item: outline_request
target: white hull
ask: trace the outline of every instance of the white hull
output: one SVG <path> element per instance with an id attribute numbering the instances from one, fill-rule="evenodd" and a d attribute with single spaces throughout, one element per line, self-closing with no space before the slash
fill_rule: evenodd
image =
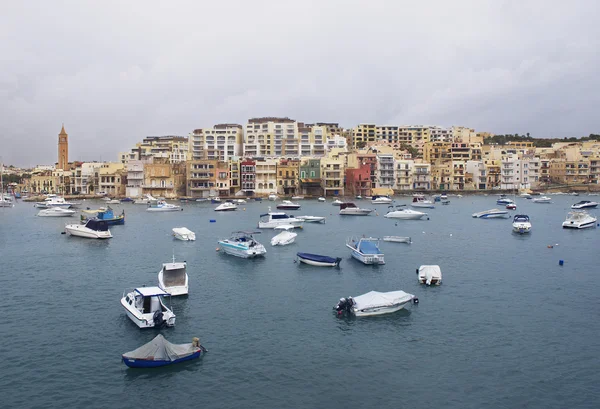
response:
<path id="1" fill-rule="evenodd" d="M 380 204 L 384 204 L 388 205 L 392 203 L 394 201 L 391 199 L 376 199 L 371 201 L 371 203 L 375 205 Z"/>
<path id="2" fill-rule="evenodd" d="M 172 296 L 177 296 L 188 295 L 189 291 L 188 280 L 189 280 L 187 272 L 185 278 L 185 284 L 176 286 L 165 286 L 163 279 L 163 271 L 161 270 L 158 275 L 158 279 L 159 287 L 163 290 L 168 293 Z"/>
<path id="3" fill-rule="evenodd" d="M 42 217 L 70 217 L 74 215 L 75 211 L 72 210 L 56 208 L 57 209 L 49 209 L 41 210 L 37 215 L 37 216 Z"/>
<path id="4" fill-rule="evenodd" d="M 222 212 L 225 211 L 236 211 L 237 209 L 237 205 L 229 202 L 225 202 L 216 207 L 216 208 L 213 210 Z"/>
<path id="5" fill-rule="evenodd" d="M 512 228 L 513 226 L 513 232 L 521 234 L 529 233 L 531 230 L 531 225 L 530 223 L 526 223 L 516 222 L 518 223 L 513 223 Z"/>
<path id="6" fill-rule="evenodd" d="M 196 237 L 194 232 L 190 231 L 187 229 L 183 230 L 178 228 L 174 228 L 173 230 L 172 228 L 173 234 L 173 235 L 176 239 L 184 241 L 195 241 Z"/>
<path id="7" fill-rule="evenodd" d="M 412 243 L 411 237 L 391 236 L 384 236 L 383 235 L 382 240 L 388 242 L 407 243 L 409 244 Z"/>
<path id="8" fill-rule="evenodd" d="M 262 256 L 266 253 L 266 249 L 262 245 L 251 248 L 245 248 L 235 244 L 224 241 L 219 241 L 220 248 L 227 254 L 243 258 L 252 258 Z"/>
<path id="9" fill-rule="evenodd" d="M 341 215 L 362 216 L 367 216 L 374 211 L 372 210 L 374 209 L 369 209 L 351 208 L 348 208 L 340 210 L 339 214 Z"/>
<path id="10" fill-rule="evenodd" d="M 432 203 L 418 202 L 414 202 L 416 203 L 411 203 L 410 206 L 414 208 L 435 208 L 434 204 Z"/>
<path id="11" fill-rule="evenodd" d="M 303 263 L 314 266 L 323 267 L 334 267 L 338 264 L 334 263 L 321 262 L 303 258 L 298 256 L 298 260 L 302 263 Z"/>
<path id="12" fill-rule="evenodd" d="M 274 246 L 278 246 L 276 245 L 282 246 L 292 244 L 297 236 L 297 233 L 290 232 L 286 231 L 284 231 L 275 236 L 271 239 L 271 245 Z"/>
<path id="13" fill-rule="evenodd" d="M 580 229 L 591 228 L 596 227 L 597 220 L 595 219 L 579 223 L 575 222 L 571 222 L 567 221 L 563 222 L 562 227 L 565 228 Z"/>
<path id="14" fill-rule="evenodd" d="M 276 220 L 269 221 L 265 222 L 262 222 L 262 221 L 258 223 L 258 228 L 267 229 L 272 229 L 278 226 L 285 225 L 291 225 L 295 227 L 300 227 L 303 225 L 303 221 L 298 219 L 281 219 L 280 221 Z"/>
<path id="15" fill-rule="evenodd" d="M 123 297 L 121 303 L 125 310 L 127 315 L 130 319 L 133 322 L 141 329 L 147 328 L 151 328 L 155 327 L 153 319 L 153 313 L 144 314 L 132 306 L 127 303 Z M 163 313 L 164 318 L 168 327 L 174 326 L 176 318 L 174 314 L 169 310 Z"/>
<path id="16" fill-rule="evenodd" d="M 411 301 L 408 301 L 403 303 L 391 306 L 380 307 L 376 307 L 367 309 L 360 311 L 362 310 L 353 309 L 354 315 L 358 317 L 367 316 L 383 315 L 384 314 L 393 313 L 403 309 L 406 304 Z"/>
<path id="17" fill-rule="evenodd" d="M 180 206 L 177 206 L 173 205 L 173 207 L 160 207 L 158 208 L 150 207 L 147 209 L 145 209 L 149 212 L 169 212 L 178 211 L 180 210 Z"/>
<path id="18" fill-rule="evenodd" d="M 324 202 L 327 200 L 325 198 L 321 197 L 319 197 L 318 200 L 320 202 Z"/>
<path id="19" fill-rule="evenodd" d="M 69 234 L 73 236 L 96 239 L 105 239 L 112 238 L 112 234 L 108 231 L 98 231 L 92 230 L 82 225 L 71 224 L 65 226 L 65 231 Z"/>
<path id="20" fill-rule="evenodd" d="M 326 217 L 314 216 L 296 216 L 296 218 L 305 222 L 310 223 L 325 223 L 326 219 Z"/>
<path id="21" fill-rule="evenodd" d="M 417 220 L 422 219 L 422 218 L 427 216 L 427 213 L 413 211 L 409 209 L 408 209 L 404 211 L 394 211 L 390 212 L 383 216 L 386 218 L 391 218 L 405 220 Z"/>
<path id="22" fill-rule="evenodd" d="M 506 211 L 496 209 L 493 209 L 486 211 L 472 214 L 472 217 L 475 218 L 489 219 L 496 218 L 504 218 L 508 217 L 508 212 Z"/>

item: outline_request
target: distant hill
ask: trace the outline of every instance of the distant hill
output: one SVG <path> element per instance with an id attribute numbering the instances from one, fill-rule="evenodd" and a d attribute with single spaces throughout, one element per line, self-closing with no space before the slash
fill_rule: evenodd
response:
<path id="1" fill-rule="evenodd" d="M 484 139 L 484 144 L 497 144 L 504 145 L 511 141 L 520 142 L 533 142 L 535 147 L 551 147 L 552 143 L 563 142 L 581 142 L 593 140 L 600 141 L 600 135 L 596 134 L 591 134 L 587 137 L 575 138 L 577 137 L 565 138 L 533 138 L 528 133 L 524 135 L 514 134 L 496 135 Z"/>

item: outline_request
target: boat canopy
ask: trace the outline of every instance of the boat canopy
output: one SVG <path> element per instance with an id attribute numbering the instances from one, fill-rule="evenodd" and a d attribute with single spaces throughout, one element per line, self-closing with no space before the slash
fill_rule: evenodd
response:
<path id="1" fill-rule="evenodd" d="M 136 292 L 145 297 L 156 296 L 166 296 L 171 295 L 160 288 L 155 286 L 153 287 L 146 287 L 136 288 L 135 291 Z"/>
<path id="2" fill-rule="evenodd" d="M 350 202 L 345 202 L 347 203 L 343 203 L 340 205 L 340 209 L 353 208 L 357 208 L 357 207 L 354 203 Z"/>
<path id="3" fill-rule="evenodd" d="M 399 291 L 383 292 L 371 291 L 365 294 L 353 298 L 355 302 L 355 307 L 359 310 L 384 306 L 392 306 L 410 301 L 415 297 L 413 295 L 400 290 Z"/>
<path id="4" fill-rule="evenodd" d="M 85 227 L 95 231 L 108 231 L 109 229 L 108 224 L 106 221 L 95 219 L 89 219 L 86 224 Z"/>
<path id="5" fill-rule="evenodd" d="M 288 219 L 291 217 L 285 213 L 281 212 L 279 213 L 273 213 L 261 214 L 260 217 L 270 216 L 272 220 L 281 219 Z"/>
<path id="6" fill-rule="evenodd" d="M 173 344 L 169 342 L 159 333 L 154 339 L 138 348 L 123 354 L 123 358 L 138 360 L 163 361 L 173 361 L 184 358 L 197 352 L 197 348 L 193 347 L 193 344 Z"/>
<path id="7" fill-rule="evenodd" d="M 530 220 L 529 216 L 527 215 L 515 215 L 513 221 L 516 222 L 529 222 Z"/>
<path id="8" fill-rule="evenodd" d="M 358 245 L 358 251 L 363 254 L 381 254 L 381 252 L 375 242 L 366 240 L 361 240 Z"/>
<path id="9" fill-rule="evenodd" d="M 437 278 L 441 279 L 442 274 L 439 265 L 421 265 L 419 268 L 418 272 L 420 277 L 423 277 L 430 283 L 433 278 Z"/>
<path id="10" fill-rule="evenodd" d="M 338 258 L 331 257 L 322 255 L 316 255 L 316 254 L 297 252 L 297 256 L 301 258 L 318 262 L 329 263 L 336 263 L 338 260 Z"/>

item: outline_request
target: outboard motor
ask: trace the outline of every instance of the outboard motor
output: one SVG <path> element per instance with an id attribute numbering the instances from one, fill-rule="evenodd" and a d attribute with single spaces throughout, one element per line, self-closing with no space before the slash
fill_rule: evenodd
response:
<path id="1" fill-rule="evenodd" d="M 354 305 L 354 301 L 351 296 L 347 299 L 345 298 L 341 298 L 335 308 L 339 316 L 340 315 L 344 313 L 344 312 L 351 313 L 353 305 Z"/>
<path id="2" fill-rule="evenodd" d="M 154 315 L 153 316 L 153 321 L 155 326 L 158 327 L 163 326 L 161 325 L 165 324 L 165 321 L 163 317 L 163 312 L 161 311 L 155 311 Z"/>

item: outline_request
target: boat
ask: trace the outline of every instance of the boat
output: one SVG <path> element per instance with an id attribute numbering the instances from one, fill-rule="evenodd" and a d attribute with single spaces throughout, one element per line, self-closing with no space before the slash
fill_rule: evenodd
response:
<path id="1" fill-rule="evenodd" d="M 163 263 L 162 268 L 158 274 L 159 289 L 160 288 L 172 296 L 187 295 L 189 288 L 188 283 L 189 279 L 186 270 L 187 266 L 187 262 L 175 262 L 175 256 L 173 255 L 172 263 Z"/>
<path id="2" fill-rule="evenodd" d="M 278 209 L 292 210 L 296 210 L 300 209 L 301 205 L 287 200 L 283 200 L 282 203 L 279 204 L 275 207 Z"/>
<path id="3" fill-rule="evenodd" d="M 208 351 L 200 344 L 199 338 L 194 337 L 191 344 L 173 344 L 167 341 L 162 334 L 159 334 L 149 342 L 134 350 L 127 352 L 122 355 L 123 362 L 130 368 L 149 368 L 160 367 L 199 358 Z"/>
<path id="4" fill-rule="evenodd" d="M 530 219 L 528 215 L 515 215 L 513 219 L 512 228 L 513 228 L 513 232 L 521 234 L 529 233 L 531 230 L 531 224 Z"/>
<path id="5" fill-rule="evenodd" d="M 149 194 L 145 194 L 142 198 L 136 199 L 133 202 L 133 204 L 138 204 L 149 205 L 152 203 L 157 201 L 158 199 Z"/>
<path id="6" fill-rule="evenodd" d="M 181 206 L 177 205 L 170 204 L 163 200 L 156 200 L 158 201 L 153 201 L 150 205 L 146 210 L 146 211 L 153 212 L 162 212 L 179 211 L 181 208 Z"/>
<path id="7" fill-rule="evenodd" d="M 346 202 L 341 204 L 339 214 L 342 215 L 364 216 L 368 215 L 374 211 L 374 209 L 372 209 L 360 208 L 353 203 L 349 202 Z"/>
<path id="8" fill-rule="evenodd" d="M 253 200 L 257 202 L 262 202 L 262 198 L 258 197 L 255 197 Z"/>
<path id="9" fill-rule="evenodd" d="M 36 202 L 33 207 L 42 208 L 50 208 L 57 207 L 69 209 L 68 208 L 74 207 L 80 203 L 67 202 L 63 197 L 53 195 L 48 197 L 42 202 Z"/>
<path id="10" fill-rule="evenodd" d="M 105 221 L 93 218 L 86 221 L 85 225 L 79 224 L 69 224 L 65 226 L 65 232 L 69 234 L 69 235 L 87 238 L 102 239 L 107 239 L 113 237 L 109 229 L 108 225 L 109 224 Z"/>
<path id="11" fill-rule="evenodd" d="M 277 194 L 273 193 L 270 193 L 268 196 L 268 200 L 270 201 L 274 201 L 278 199 L 278 198 Z"/>
<path id="12" fill-rule="evenodd" d="M 126 197 L 120 200 L 122 201 L 120 202 L 124 203 L 133 202 L 133 199 L 129 198 L 130 197 Z"/>
<path id="13" fill-rule="evenodd" d="M 271 239 L 271 246 L 275 246 L 279 245 L 282 246 L 290 244 L 294 242 L 296 237 L 297 237 L 297 233 L 292 232 L 295 226 L 291 225 L 282 225 L 274 228 L 278 230 L 284 230 L 278 234 Z"/>
<path id="14" fill-rule="evenodd" d="M 389 196 L 385 195 L 374 195 L 373 197 L 372 195 L 371 203 L 374 204 L 391 204 L 393 201 Z"/>
<path id="15" fill-rule="evenodd" d="M 37 216 L 44 217 L 68 217 L 73 216 L 76 212 L 73 210 L 63 208 L 55 207 L 57 208 L 53 208 L 43 209 L 38 212 Z"/>
<path id="16" fill-rule="evenodd" d="M 218 197 L 213 197 L 211 198 L 210 199 L 212 204 L 214 204 L 221 203 L 221 199 Z"/>
<path id="17" fill-rule="evenodd" d="M 508 211 L 504 210 L 496 209 L 492 209 L 488 210 L 472 214 L 472 217 L 475 218 L 489 219 L 494 218 L 504 218 L 508 217 Z"/>
<path id="18" fill-rule="evenodd" d="M 579 196 L 579 193 L 575 192 L 568 193 L 572 196 Z"/>
<path id="19" fill-rule="evenodd" d="M 517 208 L 516 204 L 514 203 L 510 203 L 512 204 L 507 204 L 505 208 L 509 210 L 516 210 Z"/>
<path id="20" fill-rule="evenodd" d="M 304 221 L 296 218 L 287 214 L 283 212 L 267 212 L 269 213 L 259 215 L 261 219 L 258 223 L 258 228 L 274 228 L 281 225 L 292 225 L 296 227 L 300 227 L 303 225 Z"/>
<path id="21" fill-rule="evenodd" d="M 379 248 L 379 239 L 370 237 L 356 238 L 358 237 L 352 237 L 346 240 L 346 245 L 351 251 L 352 257 L 365 264 L 385 264 L 384 255 Z"/>
<path id="22" fill-rule="evenodd" d="M 383 241 L 390 242 L 405 243 L 410 244 L 413 242 L 412 241 L 411 237 L 395 236 L 383 236 L 382 239 Z"/>
<path id="23" fill-rule="evenodd" d="M 523 192 L 519 194 L 519 197 L 527 199 L 531 199 L 532 198 L 531 194 L 526 192 Z"/>
<path id="24" fill-rule="evenodd" d="M 198 198 L 194 201 L 199 202 L 206 202 L 210 200 L 207 198 Z"/>
<path id="25" fill-rule="evenodd" d="M 362 200 L 364 198 L 360 195 L 358 195 L 354 198 L 358 200 Z"/>
<path id="26" fill-rule="evenodd" d="M 440 267 L 437 265 L 421 265 L 417 270 L 418 279 L 419 283 L 428 285 L 440 285 L 442 282 L 442 275 Z"/>
<path id="27" fill-rule="evenodd" d="M 262 256 L 267 252 L 264 246 L 253 238 L 253 234 L 260 234 L 260 232 L 246 231 L 237 231 L 232 233 L 230 238 L 218 241 L 219 246 L 225 253 L 239 257 L 246 258 L 253 258 L 258 256 Z"/>
<path id="28" fill-rule="evenodd" d="M 121 304 L 125 309 L 127 316 L 140 328 L 149 328 L 166 326 L 171 327 L 175 325 L 176 316 L 172 310 L 165 305 L 163 298 L 171 295 L 162 289 L 156 286 L 154 287 L 141 287 L 125 291 L 121 300 Z"/>
<path id="29" fill-rule="evenodd" d="M 413 295 L 400 290 L 400 291 L 383 292 L 371 291 L 356 297 L 341 298 L 334 308 L 338 315 L 346 313 L 354 315 L 357 317 L 366 316 L 373 316 L 396 312 L 404 308 L 404 306 L 412 301 L 416 302 L 416 297 Z"/>
<path id="30" fill-rule="evenodd" d="M 184 241 L 195 241 L 196 238 L 195 233 L 185 227 L 177 227 L 172 229 L 173 235 L 176 239 Z"/>
<path id="31" fill-rule="evenodd" d="M 498 199 L 496 204 L 503 205 L 505 205 L 514 204 L 514 200 L 511 199 L 506 197 L 502 197 Z"/>
<path id="32" fill-rule="evenodd" d="M 574 204 L 571 207 L 571 209 L 577 209 L 596 208 L 598 205 L 598 203 L 594 201 L 591 201 L 585 200 Z"/>
<path id="33" fill-rule="evenodd" d="M 395 211 L 393 206 L 389 206 L 390 210 L 383 216 L 386 218 L 393 218 L 405 220 L 418 220 L 428 216 L 427 213 L 425 213 L 401 207 L 405 205 L 397 205 Z"/>
<path id="34" fill-rule="evenodd" d="M 107 201 L 107 204 L 119 204 L 122 202 L 118 199 L 111 199 Z"/>
<path id="35" fill-rule="evenodd" d="M 589 214 L 584 210 L 580 210 L 578 211 L 572 211 L 567 214 L 566 220 L 562 223 L 562 227 L 565 228 L 583 229 L 585 228 L 596 227 L 597 218 Z"/>
<path id="36" fill-rule="evenodd" d="M 83 210 L 82 212 L 89 214 L 94 214 L 97 219 L 105 221 L 110 225 L 123 225 L 125 222 L 125 214 L 124 209 L 120 215 L 115 216 L 113 210 L 109 205 L 107 208 L 103 208 L 96 210 Z M 84 223 L 89 219 L 86 215 L 81 215 L 81 222 Z"/>
<path id="37" fill-rule="evenodd" d="M 233 211 L 237 210 L 237 205 L 233 203 L 229 202 L 224 202 L 222 203 L 213 210 L 218 211 Z"/>
<path id="38" fill-rule="evenodd" d="M 411 205 L 411 207 L 418 208 L 435 208 L 434 202 L 430 200 L 425 199 L 425 197 L 421 195 L 416 195 L 418 196 L 414 196 Z"/>
<path id="39" fill-rule="evenodd" d="M 238 200 L 234 200 L 234 203 L 239 204 L 245 204 L 248 202 L 244 199 L 236 199 Z"/>
<path id="40" fill-rule="evenodd" d="M 551 200 L 551 198 L 547 196 L 541 196 L 532 199 L 532 202 L 537 203 L 552 203 Z"/>
<path id="41" fill-rule="evenodd" d="M 338 267 L 342 259 L 340 258 L 331 257 L 322 255 L 318 255 L 309 253 L 297 252 L 297 261 L 307 264 L 315 266 L 324 267 Z"/>
<path id="42" fill-rule="evenodd" d="M 304 198 L 304 196 L 292 196 L 292 198 L 290 199 L 295 200 L 303 200 Z"/>
<path id="43" fill-rule="evenodd" d="M 318 200 L 318 202 L 326 202 L 326 199 L 324 197 L 320 197 L 316 200 Z"/>
<path id="44" fill-rule="evenodd" d="M 441 199 L 441 204 L 444 205 L 448 205 L 450 204 L 450 200 L 448 199 Z"/>
<path id="45" fill-rule="evenodd" d="M 294 216 L 298 219 L 308 223 L 325 223 L 326 221 L 326 217 L 322 216 Z"/>
<path id="46" fill-rule="evenodd" d="M 332 201 L 332 205 L 335 206 L 341 206 L 342 202 L 343 203 L 341 200 L 337 199 L 334 199 L 336 200 Z"/>
<path id="47" fill-rule="evenodd" d="M 0 164 L 0 206 L 1 208 L 5 208 L 14 207 L 12 200 L 5 198 L 4 191 L 3 192 L 4 187 L 3 182 L 3 164 Z"/>

